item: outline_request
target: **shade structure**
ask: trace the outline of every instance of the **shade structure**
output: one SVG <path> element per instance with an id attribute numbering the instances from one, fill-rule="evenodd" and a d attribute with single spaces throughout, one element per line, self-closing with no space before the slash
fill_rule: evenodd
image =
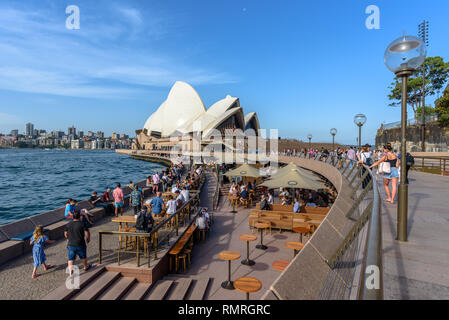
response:
<path id="1" fill-rule="evenodd" d="M 272 175 L 272 179 L 275 179 L 282 176 L 283 175 L 288 173 L 293 170 L 297 170 L 304 176 L 310 179 L 315 180 L 321 180 L 318 176 L 311 172 L 296 165 L 292 162 L 291 161 L 288 165 L 282 168 L 278 169 L 276 173 Z"/>
<path id="2" fill-rule="evenodd" d="M 261 175 L 258 169 L 254 168 L 246 163 L 244 164 L 243 164 L 237 168 L 225 173 L 225 176 L 236 177 L 246 177 L 259 178 Z"/>
<path id="3" fill-rule="evenodd" d="M 311 179 L 305 176 L 298 170 L 293 169 L 287 173 L 273 178 L 261 184 L 261 186 L 264 186 L 270 189 L 278 188 L 282 187 L 283 188 L 296 188 L 307 189 L 312 190 L 325 189 L 326 187 L 323 182 L 318 181 L 313 179 Z"/>

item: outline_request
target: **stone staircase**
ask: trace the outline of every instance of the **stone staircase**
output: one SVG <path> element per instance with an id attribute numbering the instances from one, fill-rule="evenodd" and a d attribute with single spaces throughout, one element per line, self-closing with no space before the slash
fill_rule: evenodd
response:
<path id="1" fill-rule="evenodd" d="M 80 289 L 66 289 L 65 286 L 58 288 L 45 297 L 44 300 L 203 300 L 207 298 L 208 291 L 211 285 L 211 278 L 188 277 L 181 275 L 171 275 L 155 282 L 154 284 L 138 282 L 135 278 L 122 276 L 119 272 L 115 272 L 107 271 L 105 267 L 101 267 L 97 266 L 80 276 Z"/>

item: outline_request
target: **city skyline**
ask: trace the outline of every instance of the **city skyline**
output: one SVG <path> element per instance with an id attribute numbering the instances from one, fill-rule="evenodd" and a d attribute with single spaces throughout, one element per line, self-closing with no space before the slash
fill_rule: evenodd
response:
<path id="1" fill-rule="evenodd" d="M 167 90 L 177 79 L 194 84 L 207 107 L 230 92 L 239 97 L 245 110 L 258 113 L 262 129 L 279 129 L 279 136 L 306 141 L 310 132 L 316 141 L 331 141 L 330 128 L 338 128 L 336 143 L 356 144 L 357 129 L 352 120 L 355 113 L 366 113 L 368 120 L 363 129 L 362 142 L 374 143 L 375 133 L 382 123 L 399 121 L 400 109 L 388 107 L 388 88 L 394 77 L 383 65 L 383 54 L 386 46 L 404 31 L 416 36 L 418 23 L 425 19 L 430 21 L 431 34 L 429 56 L 439 55 L 448 60 L 449 45 L 446 40 L 444 11 L 449 8 L 449 3 L 428 4 L 418 1 L 383 1 L 354 3 L 349 1 L 336 3 L 287 1 L 280 5 L 273 2 L 237 1 L 214 3 L 203 1 L 180 3 L 153 3 L 130 1 L 124 4 L 117 1 L 77 2 L 81 12 L 80 30 L 66 30 L 65 4 L 47 0 L 37 4 L 32 1 L 7 1 L 0 5 L 0 37 L 2 41 L 0 57 L 9 64 L 0 68 L 0 131 L 6 133 L 32 122 L 38 127 L 52 131 L 66 128 L 75 123 L 84 128 L 97 128 L 107 135 L 120 131 L 135 137 L 135 130 L 142 129 L 145 121 L 165 99 Z M 366 9 L 372 3 L 380 8 L 380 30 L 366 29 Z M 230 20 L 223 32 L 223 14 Z M 431 106 L 435 97 L 426 99 Z"/>

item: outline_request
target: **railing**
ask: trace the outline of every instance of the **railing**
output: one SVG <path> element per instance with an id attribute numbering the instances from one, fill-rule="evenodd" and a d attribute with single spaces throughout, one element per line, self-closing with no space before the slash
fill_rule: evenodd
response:
<path id="1" fill-rule="evenodd" d="M 218 171 L 216 166 L 215 165 L 213 171 L 216 177 L 217 181 L 216 188 L 213 200 L 213 210 L 216 210 L 218 206 L 219 197 L 220 189 L 220 175 Z"/>
<path id="2" fill-rule="evenodd" d="M 441 175 L 445 176 L 449 176 L 449 156 L 441 156 L 419 155 L 413 155 L 415 159 L 415 164 L 409 169 L 413 170 L 429 173 Z"/>
<path id="3" fill-rule="evenodd" d="M 120 253 L 132 253 L 136 254 L 136 263 L 137 267 L 140 267 L 140 257 L 141 253 L 140 242 L 140 238 L 143 238 L 148 244 L 148 252 L 143 252 L 147 254 L 148 262 L 148 268 L 150 268 L 151 247 L 153 248 L 154 256 L 154 260 L 158 260 L 158 250 L 160 250 L 162 245 L 170 243 L 170 237 L 173 236 L 173 232 L 177 237 L 179 234 L 179 229 L 181 222 L 184 227 L 188 215 L 188 221 L 191 221 L 192 212 L 195 212 L 195 217 L 200 211 L 199 204 L 200 194 L 204 181 L 204 171 L 198 179 L 198 193 L 187 202 L 173 214 L 169 215 L 148 233 L 134 232 L 110 231 L 99 231 L 99 264 L 101 264 L 103 259 L 103 236 L 106 235 L 114 235 L 113 236 L 137 238 L 136 245 L 136 250 L 128 250 L 126 240 L 124 250 L 121 249 L 121 239 L 119 248 L 117 250 L 117 261 L 120 266 Z M 159 242 L 159 232 L 164 231 L 168 231 L 163 235 L 164 241 Z"/>
<path id="4" fill-rule="evenodd" d="M 386 124 L 382 124 L 382 128 L 385 130 L 386 129 L 399 128 L 401 125 L 401 121 L 397 121 L 397 122 L 388 123 Z M 425 123 L 434 122 L 438 121 L 440 119 L 439 118 L 438 114 L 433 114 L 431 115 L 426 115 L 425 118 Z M 417 118 L 414 118 L 407 120 L 407 124 L 408 126 L 413 125 L 419 125 L 422 123 L 421 118 L 421 117 Z"/>
<path id="5" fill-rule="evenodd" d="M 376 178 L 372 171 L 365 166 L 357 166 L 355 162 L 348 159 L 328 156 L 321 158 L 321 154 L 316 154 L 314 160 L 322 161 L 337 168 L 345 179 L 349 180 L 349 185 L 352 189 L 349 196 L 355 201 L 345 216 L 355 222 L 338 249 L 327 263 L 331 269 L 320 291 L 318 299 L 344 299 L 383 300 L 383 279 L 381 201 Z M 373 274 L 377 277 L 372 285 L 366 283 L 366 274 Z M 309 159 L 309 155 L 297 154 L 298 157 Z M 357 295 L 353 292 L 357 288 Z"/>

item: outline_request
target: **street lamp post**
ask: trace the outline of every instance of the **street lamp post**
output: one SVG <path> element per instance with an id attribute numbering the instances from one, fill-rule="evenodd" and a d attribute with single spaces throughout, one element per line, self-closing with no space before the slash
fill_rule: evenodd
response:
<path id="1" fill-rule="evenodd" d="M 311 149 L 311 144 L 312 134 L 310 134 L 308 135 L 309 145 L 309 152 Z"/>
<path id="2" fill-rule="evenodd" d="M 407 226 L 408 204 L 408 186 L 405 182 L 406 174 L 406 137 L 407 115 L 407 83 L 409 76 L 413 74 L 423 63 L 426 57 L 426 47 L 422 40 L 416 37 L 404 35 L 391 43 L 387 48 L 384 55 L 384 60 L 385 64 L 389 70 L 395 73 L 396 77 L 401 78 L 402 83 L 401 102 L 401 150 L 400 173 L 400 182 L 398 190 L 397 225 L 397 240 L 402 241 L 407 241 Z"/>
<path id="3" fill-rule="evenodd" d="M 337 134 L 337 130 L 336 128 L 332 128 L 330 131 L 330 133 L 332 136 L 332 149 L 333 153 L 335 151 L 334 142 L 335 135 Z"/>
<path id="4" fill-rule="evenodd" d="M 358 141 L 359 153 L 361 149 L 361 129 L 364 124 L 365 124 L 367 119 L 365 115 L 363 114 L 356 114 L 354 118 L 354 123 L 358 126 L 359 130 L 359 134 Z"/>

